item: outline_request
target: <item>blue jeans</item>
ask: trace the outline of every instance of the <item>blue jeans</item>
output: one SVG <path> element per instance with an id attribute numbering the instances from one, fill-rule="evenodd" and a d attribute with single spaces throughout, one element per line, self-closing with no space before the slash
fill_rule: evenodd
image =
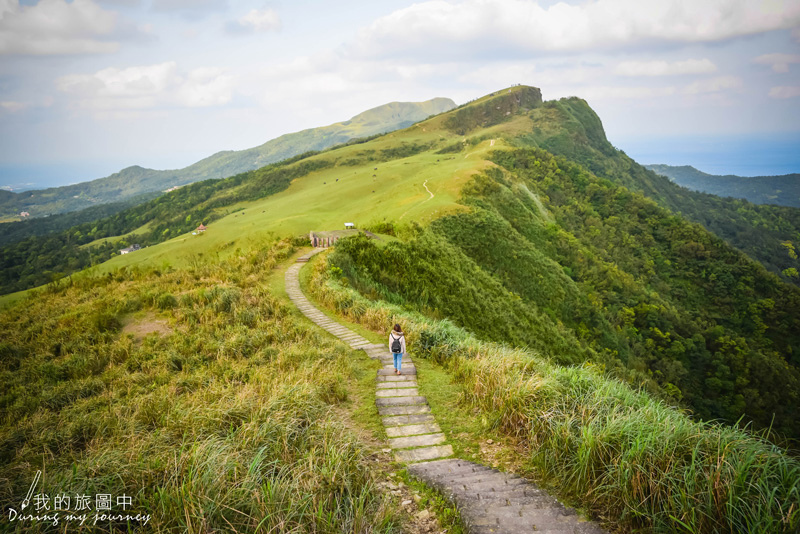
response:
<path id="1" fill-rule="evenodd" d="M 401 370 L 401 366 L 403 354 L 402 352 L 400 353 L 393 353 L 394 362 L 394 366 L 396 370 Z"/>

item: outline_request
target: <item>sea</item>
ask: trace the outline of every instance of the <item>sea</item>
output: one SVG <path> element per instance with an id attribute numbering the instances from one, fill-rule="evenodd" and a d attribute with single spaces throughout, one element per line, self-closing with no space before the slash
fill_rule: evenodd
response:
<path id="1" fill-rule="evenodd" d="M 708 174 L 718 175 L 757 176 L 771 176 L 800 173 L 800 132 L 783 134 L 739 135 L 721 136 L 688 136 L 650 137 L 610 140 L 613 144 L 639 163 L 646 165 L 650 164 L 689 165 Z"/>
<path id="2" fill-rule="evenodd" d="M 800 173 L 800 132 L 780 134 L 759 134 L 716 136 L 678 136 L 648 137 L 643 136 L 615 139 L 609 139 L 613 144 L 641 164 L 690 165 L 708 174 L 748 176 L 770 176 Z M 110 160 L 99 162 L 82 162 L 27 164 L 7 164 L 0 162 L 0 188 L 17 192 L 33 189 L 42 189 L 78 183 L 104 177 L 136 163 Z"/>

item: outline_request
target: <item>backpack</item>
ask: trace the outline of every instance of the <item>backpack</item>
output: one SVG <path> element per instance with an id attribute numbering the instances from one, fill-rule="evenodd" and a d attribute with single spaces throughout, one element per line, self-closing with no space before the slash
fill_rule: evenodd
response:
<path id="1" fill-rule="evenodd" d="M 402 352 L 402 348 L 400 340 L 401 339 L 400 337 L 394 338 L 396 337 L 392 336 L 393 340 L 391 347 L 392 354 L 393 353 L 398 353 Z"/>

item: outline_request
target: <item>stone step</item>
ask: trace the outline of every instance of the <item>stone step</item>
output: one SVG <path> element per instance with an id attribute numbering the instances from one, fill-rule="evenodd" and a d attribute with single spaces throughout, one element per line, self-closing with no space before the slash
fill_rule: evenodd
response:
<path id="1" fill-rule="evenodd" d="M 378 391 L 386 389 L 395 388 L 416 388 L 418 385 L 415 377 L 411 376 L 397 375 L 398 378 L 408 378 L 408 380 L 396 381 L 392 381 L 378 382 L 377 387 Z"/>
<path id="2" fill-rule="evenodd" d="M 456 500 L 459 506 L 466 509 L 474 510 L 486 508 L 490 509 L 516 505 L 526 505 L 542 509 L 545 508 L 558 507 L 559 503 L 551 497 L 547 496 L 525 496 L 522 489 L 517 492 L 504 492 L 497 494 L 478 495 L 474 497 L 470 496 L 457 497 Z"/>
<path id="3" fill-rule="evenodd" d="M 468 461 L 459 459 L 450 459 L 440 461 L 427 463 L 409 468 L 409 473 L 425 481 L 437 476 L 452 475 L 471 475 L 477 472 L 493 472 L 493 470 L 485 466 Z"/>
<path id="4" fill-rule="evenodd" d="M 417 388 L 404 388 L 402 389 L 381 389 L 376 392 L 376 397 L 380 398 L 389 397 L 416 396 L 420 395 Z"/>
<path id="5" fill-rule="evenodd" d="M 380 407 L 385 406 L 415 405 L 423 405 L 427 404 L 427 399 L 423 396 L 404 396 L 400 397 L 396 397 L 380 398 L 376 399 L 376 405 Z"/>
<path id="6" fill-rule="evenodd" d="M 412 381 L 416 381 L 416 376 L 398 375 L 393 375 L 381 376 L 377 376 L 377 380 L 379 383 L 386 382 L 393 382 Z"/>
<path id="7" fill-rule="evenodd" d="M 432 479 L 454 487 L 464 485 L 470 486 L 472 484 L 493 484 L 499 486 L 511 484 L 515 485 L 520 483 L 527 484 L 527 480 L 505 473 L 499 473 L 496 471 L 488 471 L 483 473 L 477 473 L 451 476 L 431 477 Z"/>
<path id="8" fill-rule="evenodd" d="M 389 427 L 385 429 L 387 436 L 391 438 L 424 434 L 440 433 L 441 431 L 440 427 L 435 423 L 429 423 L 410 425 Z"/>
<path id="9" fill-rule="evenodd" d="M 403 362 L 401 366 L 401 372 L 407 370 L 414 370 L 416 369 L 414 365 L 409 363 Z M 389 365 L 384 365 L 384 370 L 394 369 L 394 368 L 393 364 L 387 364 Z"/>
<path id="10" fill-rule="evenodd" d="M 379 369 L 377 373 L 380 376 L 395 375 L 393 367 L 384 367 L 383 369 Z M 416 368 L 410 369 L 403 369 L 401 366 L 402 372 L 406 375 L 416 375 Z"/>
<path id="11" fill-rule="evenodd" d="M 414 449 L 401 450 L 395 451 L 395 456 L 398 461 L 407 463 L 418 462 L 452 456 L 453 452 L 451 445 L 440 446 L 426 447 Z"/>
<path id="12" fill-rule="evenodd" d="M 425 414 L 430 413 L 430 407 L 427 404 L 423 405 L 390 406 L 383 406 L 378 408 L 379 415 L 384 416 L 412 415 Z"/>
<path id="13" fill-rule="evenodd" d="M 429 414 L 419 414 L 415 415 L 401 415 L 385 417 L 382 420 L 383 425 L 386 427 L 426 423 L 435 421 L 434 417 Z"/>
<path id="14" fill-rule="evenodd" d="M 394 360 L 380 357 L 378 358 L 385 367 L 389 366 L 394 367 Z M 404 359 L 401 363 L 402 367 L 413 367 L 414 365 L 413 361 Z"/>
<path id="15" fill-rule="evenodd" d="M 574 516 L 560 513 L 560 510 L 535 508 L 529 508 L 525 506 L 510 506 L 506 507 L 497 507 L 487 511 L 471 510 L 463 510 L 469 519 L 469 525 L 484 526 L 501 525 L 505 529 L 512 527 L 520 527 L 527 528 L 531 531 L 554 530 L 567 530 L 566 524 L 574 521 Z"/>
<path id="16" fill-rule="evenodd" d="M 446 439 L 443 433 L 436 434 L 426 434 L 414 436 L 391 438 L 388 441 L 391 448 L 396 449 L 401 449 L 415 447 L 420 447 L 436 445 L 443 443 Z"/>
<path id="17" fill-rule="evenodd" d="M 524 479 L 513 479 L 505 481 L 500 480 L 484 479 L 477 478 L 475 479 L 469 479 L 463 482 L 457 482 L 447 486 L 449 491 L 455 495 L 463 494 L 464 495 L 471 495 L 495 493 L 506 491 L 515 487 L 528 485 Z"/>

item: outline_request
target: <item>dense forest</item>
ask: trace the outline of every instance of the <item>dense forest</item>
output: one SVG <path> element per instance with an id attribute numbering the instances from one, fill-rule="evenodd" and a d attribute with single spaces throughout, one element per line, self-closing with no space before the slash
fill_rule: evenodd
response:
<path id="1" fill-rule="evenodd" d="M 91 207 L 76 211 L 48 216 L 0 224 L 0 247 L 8 245 L 33 236 L 41 236 L 61 231 L 83 223 L 94 221 L 108 217 L 126 209 L 153 199 L 161 194 L 161 192 L 154 192 L 133 197 L 123 202 L 114 202 Z"/>
<path id="2" fill-rule="evenodd" d="M 537 148 L 495 152 L 494 160 L 499 167 L 475 178 L 462 192 L 469 212 L 440 218 L 427 229 L 412 230 L 412 238 L 379 248 L 367 239 L 347 240 L 338 246 L 334 261 L 354 286 L 369 296 L 412 306 L 431 317 L 447 317 L 485 339 L 527 346 L 564 365 L 590 361 L 606 366 L 606 371 L 691 409 L 701 418 L 737 422 L 741 417 L 761 428 L 769 427 L 795 439 L 800 436 L 800 291 L 706 230 L 675 215 L 643 196 L 592 174 L 583 167 Z"/>
<path id="3" fill-rule="evenodd" d="M 691 166 L 674 166 L 662 164 L 644 165 L 647 169 L 669 178 L 675 183 L 690 190 L 703 192 L 723 197 L 731 197 L 744 199 L 757 204 L 773 204 L 800 208 L 800 174 L 791 174 L 776 176 L 761 176 L 745 177 L 733 175 L 713 175 L 705 173 Z"/>

